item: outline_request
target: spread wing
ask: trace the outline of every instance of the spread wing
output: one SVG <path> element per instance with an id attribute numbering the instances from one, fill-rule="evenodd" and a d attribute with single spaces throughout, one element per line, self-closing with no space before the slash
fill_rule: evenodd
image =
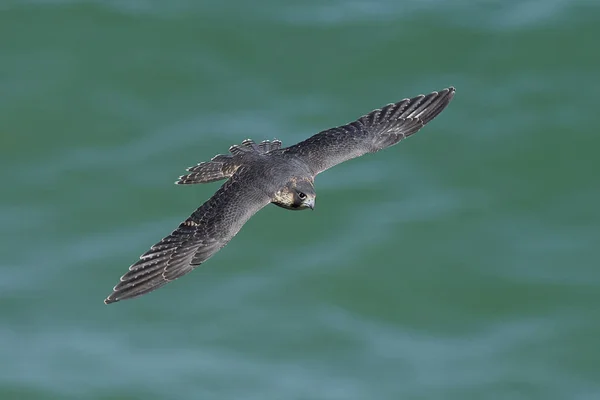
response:
<path id="1" fill-rule="evenodd" d="M 169 235 L 153 246 L 132 265 L 104 302 L 107 304 L 139 296 L 157 289 L 171 281 L 186 274 L 208 259 L 228 243 L 237 233 L 248 219 L 272 200 L 267 195 L 254 188 L 252 176 L 247 173 L 245 168 L 241 167 L 215 194 Z"/>
<path id="2" fill-rule="evenodd" d="M 344 161 L 386 148 L 415 133 L 444 110 L 454 96 L 455 89 L 451 87 L 438 92 L 433 92 L 427 95 L 422 95 L 377 109 L 353 122 L 346 125 L 333 128 L 319 133 L 297 144 L 284 149 L 284 153 L 292 154 L 305 161 L 315 175 Z"/>

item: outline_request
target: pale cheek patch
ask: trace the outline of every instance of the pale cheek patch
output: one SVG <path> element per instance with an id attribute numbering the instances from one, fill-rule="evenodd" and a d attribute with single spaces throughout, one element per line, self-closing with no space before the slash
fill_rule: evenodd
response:
<path id="1" fill-rule="evenodd" d="M 275 193 L 275 201 L 281 204 L 287 205 L 291 206 L 294 202 L 293 194 L 288 190 L 283 189 Z"/>

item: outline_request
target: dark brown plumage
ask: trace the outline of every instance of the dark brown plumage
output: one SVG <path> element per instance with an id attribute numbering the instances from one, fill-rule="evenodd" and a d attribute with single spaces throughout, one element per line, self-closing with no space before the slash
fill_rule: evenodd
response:
<path id="1" fill-rule="evenodd" d="M 386 148 L 413 134 L 438 115 L 452 101 L 455 91 L 452 87 L 441 91 L 406 99 L 373 111 L 351 123 L 321 132 L 295 145 L 282 149 L 280 140 L 267 141 L 257 144 L 248 139 L 237 145 L 230 147 L 230 155 L 218 155 L 208 162 L 203 162 L 188 169 L 189 173 L 180 177 L 176 184 L 190 184 L 211 182 L 223 179 L 228 179 L 218 191 L 168 236 L 153 246 L 134 263 L 106 299 L 106 304 L 139 296 L 154 290 L 186 274 L 208 259 L 228 243 L 237 233 L 248 219 L 267 204 L 272 203 L 288 209 L 296 210 L 313 208 L 316 195 L 314 188 L 314 179 L 317 174 L 341 162 Z"/>

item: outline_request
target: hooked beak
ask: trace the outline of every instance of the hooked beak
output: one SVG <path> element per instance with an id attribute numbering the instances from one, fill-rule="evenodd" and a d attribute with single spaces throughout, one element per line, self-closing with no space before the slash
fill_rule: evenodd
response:
<path id="1" fill-rule="evenodd" d="M 305 201 L 305 205 L 312 210 L 314 210 L 315 204 L 315 200 L 314 198 L 310 198 Z"/>

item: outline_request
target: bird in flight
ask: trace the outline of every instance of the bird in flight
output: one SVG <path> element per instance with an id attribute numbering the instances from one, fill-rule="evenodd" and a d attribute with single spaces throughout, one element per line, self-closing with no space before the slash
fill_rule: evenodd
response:
<path id="1" fill-rule="evenodd" d="M 189 173 L 180 177 L 175 183 L 183 185 L 212 182 L 227 179 L 214 195 L 197 209 L 170 234 L 154 245 L 139 258 L 120 279 L 113 291 L 105 300 L 106 304 L 137 297 L 155 290 L 188 273 L 210 258 L 230 241 L 254 214 L 270 203 L 291 210 L 314 209 L 316 195 L 313 178 L 323 171 L 347 160 L 384 149 L 415 133 L 444 110 L 455 94 L 455 89 L 451 87 L 440 91 L 403 100 L 373 111 L 348 124 L 323 131 L 301 142 L 283 149 L 279 140 L 265 141 L 258 144 L 249 139 L 229 148 L 230 154 L 214 156 L 210 161 L 188 168 Z"/>

